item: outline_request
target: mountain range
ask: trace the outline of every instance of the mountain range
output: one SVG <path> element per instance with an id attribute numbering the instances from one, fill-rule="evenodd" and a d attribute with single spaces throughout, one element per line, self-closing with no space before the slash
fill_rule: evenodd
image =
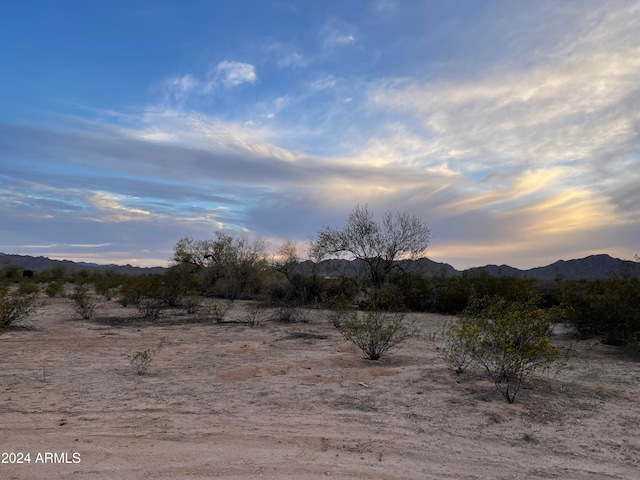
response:
<path id="1" fill-rule="evenodd" d="M 614 258 L 606 254 L 598 254 L 579 259 L 558 261 L 546 266 L 523 270 L 506 265 L 488 265 L 460 271 L 448 264 L 433 261 L 427 258 L 415 260 L 402 260 L 397 262 L 400 267 L 408 272 L 419 273 L 428 276 L 457 276 L 466 273 L 472 275 L 484 272 L 492 276 L 503 277 L 529 278 L 541 280 L 554 280 L 560 278 L 570 280 L 592 280 L 605 279 L 624 269 L 634 276 L 640 277 L 640 263 Z M 163 267 L 139 267 L 128 265 L 102 265 L 94 263 L 76 262 L 65 260 L 53 260 L 42 256 L 38 257 L 0 253 L 0 268 L 6 265 L 16 265 L 25 270 L 40 271 L 47 268 L 62 267 L 71 272 L 76 272 L 80 270 L 98 268 L 120 274 L 134 275 L 163 273 L 167 269 Z M 364 267 L 363 262 L 356 260 L 333 259 L 320 262 L 315 271 L 322 276 L 357 275 Z M 314 264 L 310 260 L 298 264 L 295 271 L 302 274 L 311 274 Z"/>

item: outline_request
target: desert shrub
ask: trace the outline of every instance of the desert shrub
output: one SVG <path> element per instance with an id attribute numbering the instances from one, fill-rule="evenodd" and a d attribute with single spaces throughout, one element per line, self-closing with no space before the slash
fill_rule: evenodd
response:
<path id="1" fill-rule="evenodd" d="M 180 301 L 180 304 L 187 314 L 193 314 L 197 313 L 200 309 L 202 305 L 202 298 L 198 296 L 192 295 L 183 297 Z"/>
<path id="2" fill-rule="evenodd" d="M 95 279 L 93 283 L 96 294 L 103 296 L 105 300 L 110 301 L 113 297 L 117 295 L 118 290 L 121 284 L 121 279 L 116 277 L 106 277 L 104 278 Z"/>
<path id="3" fill-rule="evenodd" d="M 246 320 L 249 325 L 253 327 L 258 326 L 262 324 L 267 321 L 270 317 L 269 310 L 259 303 L 255 302 L 248 305 L 246 310 L 247 310 Z"/>
<path id="4" fill-rule="evenodd" d="M 475 362 L 482 366 L 493 381 L 498 391 L 506 398 L 509 403 L 513 403 L 524 381 L 536 370 L 549 368 L 558 358 L 559 350 L 551 341 L 551 319 L 549 313 L 538 307 L 539 298 L 534 298 L 525 303 L 507 302 L 504 298 L 497 296 L 474 298 L 458 322 L 453 324 L 448 332 L 455 341 L 459 342 L 460 348 L 468 351 Z"/>
<path id="5" fill-rule="evenodd" d="M 74 292 L 70 296 L 74 303 L 74 309 L 77 315 L 83 320 L 91 320 L 95 315 L 98 303 L 90 294 L 86 285 L 79 285 L 75 287 Z"/>
<path id="6" fill-rule="evenodd" d="M 368 310 L 373 309 L 391 311 L 400 311 L 405 309 L 404 302 L 404 294 L 398 286 L 391 284 L 385 284 L 380 287 L 371 291 L 360 303 L 363 308 Z"/>
<path id="7" fill-rule="evenodd" d="M 209 315 L 213 318 L 216 323 L 222 323 L 228 313 L 234 306 L 234 300 L 225 300 L 223 301 L 215 301 L 210 304 L 207 309 Z"/>
<path id="8" fill-rule="evenodd" d="M 344 301 L 340 301 L 335 303 L 332 307 L 330 312 L 328 316 L 329 323 L 336 328 L 341 328 L 346 319 L 353 313 L 354 309 L 349 304 Z"/>
<path id="9" fill-rule="evenodd" d="M 362 312 L 352 311 L 344 321 L 342 327 L 342 333 L 345 338 L 362 350 L 369 359 L 378 360 L 392 349 L 396 348 L 404 341 L 415 334 L 413 327 L 404 322 L 405 314 L 398 312 L 386 312 L 378 310 L 370 310 Z"/>
<path id="10" fill-rule="evenodd" d="M 431 335 L 430 340 L 435 346 L 437 352 L 445 361 L 454 367 L 457 374 L 463 374 L 472 362 L 472 357 L 465 338 L 462 334 L 460 322 L 448 322 L 443 326 L 441 330 Z"/>
<path id="11" fill-rule="evenodd" d="M 161 300 L 155 299 L 146 298 L 139 301 L 136 306 L 142 318 L 147 319 L 155 319 L 159 318 L 164 304 Z"/>
<path id="12" fill-rule="evenodd" d="M 129 278 L 124 281 L 118 290 L 117 293 L 119 303 L 124 307 L 131 305 L 137 305 L 140 301 L 144 294 L 146 294 L 148 290 L 148 281 L 146 278 L 138 277 L 136 278 Z"/>
<path id="13" fill-rule="evenodd" d="M 23 277 L 23 268 L 17 265 L 12 264 L 8 264 L 0 268 L 0 278 L 2 278 L 4 282 L 2 283 L 8 282 L 12 282 L 17 283 L 21 281 Z"/>
<path id="14" fill-rule="evenodd" d="M 274 312 L 272 318 L 274 321 L 282 323 L 309 323 L 309 318 L 308 313 L 306 309 L 296 306 L 284 304 L 277 308 Z"/>
<path id="15" fill-rule="evenodd" d="M 143 351 L 138 351 L 129 356 L 130 362 L 133 369 L 136 374 L 141 375 L 146 374 L 149 367 L 151 363 L 154 358 L 162 349 L 164 342 L 164 337 L 155 348 L 149 348 Z"/>
<path id="16" fill-rule="evenodd" d="M 0 286 L 0 330 L 21 324 L 26 324 L 28 317 L 33 314 L 37 307 L 35 294 L 27 295 L 23 295 L 16 291 L 9 293 L 8 287 Z"/>
<path id="17" fill-rule="evenodd" d="M 59 279 L 54 281 L 50 282 L 45 289 L 45 293 L 46 293 L 48 297 L 52 298 L 62 296 L 64 295 L 64 280 Z"/>
<path id="18" fill-rule="evenodd" d="M 565 282 L 562 300 L 562 306 L 565 313 L 565 321 L 573 325 L 579 334 L 584 337 L 594 335 L 602 337 L 605 343 L 616 345 L 636 344 L 640 343 L 640 279 L 626 274 L 613 276 L 605 281 L 577 282 Z"/>
<path id="19" fill-rule="evenodd" d="M 21 295 L 30 295 L 39 293 L 40 289 L 38 285 L 34 281 L 30 280 L 24 280 L 20 282 L 18 289 L 18 293 Z"/>

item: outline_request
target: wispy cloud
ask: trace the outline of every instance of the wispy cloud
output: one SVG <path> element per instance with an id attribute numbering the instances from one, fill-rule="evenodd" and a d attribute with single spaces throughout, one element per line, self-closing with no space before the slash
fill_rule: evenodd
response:
<path id="1" fill-rule="evenodd" d="M 167 96 L 174 100 L 181 101 L 187 98 L 187 96 L 197 89 L 201 83 L 192 75 L 188 74 L 183 75 L 170 78 L 164 81 L 164 88 Z"/>
<path id="2" fill-rule="evenodd" d="M 356 43 L 357 37 L 356 28 L 348 22 L 338 18 L 333 18 L 324 25 L 321 31 L 321 35 L 326 46 L 333 47 L 348 46 Z"/>
<path id="3" fill-rule="evenodd" d="M 227 88 L 239 86 L 244 83 L 254 83 L 258 80 L 254 65 L 246 63 L 234 61 L 222 61 L 215 67 L 215 79 L 220 82 Z"/>

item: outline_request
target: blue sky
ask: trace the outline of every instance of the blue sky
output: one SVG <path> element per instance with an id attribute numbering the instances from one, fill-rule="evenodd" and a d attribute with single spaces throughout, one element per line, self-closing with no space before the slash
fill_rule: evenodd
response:
<path id="1" fill-rule="evenodd" d="M 601 252 L 628 259 L 640 252 L 640 4 L 636 1 L 422 1 L 402 0 L 296 1 L 62 1 L 0 2 L 0 251 L 104 263 L 166 265 L 176 242 L 182 237 L 211 238 L 216 230 L 262 236 L 274 247 L 285 239 L 303 242 L 324 226 L 340 227 L 356 204 L 368 204 L 372 211 L 400 210 L 416 214 L 429 223 L 433 238 L 427 256 L 460 269 L 493 263 L 528 268 Z"/>

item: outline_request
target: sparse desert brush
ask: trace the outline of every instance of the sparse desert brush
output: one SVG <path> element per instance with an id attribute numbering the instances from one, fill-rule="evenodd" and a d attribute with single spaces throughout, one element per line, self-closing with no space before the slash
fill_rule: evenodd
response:
<path id="1" fill-rule="evenodd" d="M 0 286 L 0 330 L 2 329 L 21 324 L 26 324 L 28 317 L 33 314 L 37 307 L 35 294 L 24 295 L 16 291 L 9 293 L 9 289 L 5 286 Z"/>
<path id="2" fill-rule="evenodd" d="M 40 287 L 34 281 L 30 280 L 24 280 L 19 283 L 18 293 L 21 295 L 27 295 L 36 294 L 40 292 Z"/>
<path id="3" fill-rule="evenodd" d="M 77 315 L 83 320 L 91 320 L 95 315 L 98 304 L 95 298 L 90 295 L 87 285 L 78 285 L 70 296 L 74 303 L 74 308 Z"/>
<path id="4" fill-rule="evenodd" d="M 252 303 L 247 306 L 247 311 L 246 320 L 249 325 L 253 327 L 258 326 L 267 321 L 270 317 L 269 313 L 267 308 L 262 305 L 258 303 Z"/>
<path id="5" fill-rule="evenodd" d="M 52 298 L 64 295 L 64 281 L 60 279 L 48 283 L 45 289 L 45 293 L 46 293 L 48 297 Z"/>
<path id="6" fill-rule="evenodd" d="M 164 344 L 164 336 L 155 348 L 149 348 L 143 351 L 138 351 L 130 355 L 130 362 L 133 369 L 136 374 L 141 375 L 146 374 L 151 363 L 155 356 L 161 351 Z"/>
<path id="7" fill-rule="evenodd" d="M 226 300 L 224 301 L 214 301 L 207 309 L 208 314 L 218 323 L 222 323 L 228 313 L 234 306 L 234 300 Z"/>
<path id="8" fill-rule="evenodd" d="M 454 367 L 457 374 L 463 374 L 473 361 L 469 348 L 461 331 L 461 326 L 459 322 L 447 322 L 440 331 L 431 335 L 429 339 L 434 345 L 439 355 L 448 363 Z"/>
<path id="9" fill-rule="evenodd" d="M 187 314 L 193 314 L 197 313 L 200 309 L 202 305 L 202 298 L 198 296 L 194 295 L 190 295 L 181 298 L 180 303 L 181 307 L 184 309 Z"/>
<path id="10" fill-rule="evenodd" d="M 138 310 L 143 318 L 148 319 L 156 319 L 160 317 L 160 314 L 164 304 L 161 300 L 155 299 L 143 299 L 138 302 L 137 306 Z"/>
<path id="11" fill-rule="evenodd" d="M 344 322 L 349 316 L 353 312 L 353 308 L 351 308 L 343 303 L 341 303 L 334 306 L 328 316 L 329 323 L 336 328 L 341 328 Z"/>
<path id="12" fill-rule="evenodd" d="M 377 360 L 415 334 L 414 326 L 405 322 L 405 314 L 398 312 L 387 312 L 373 309 L 362 312 L 353 311 L 344 320 L 341 331 L 344 337 L 363 351 L 370 360 Z"/>
<path id="13" fill-rule="evenodd" d="M 309 323 L 309 318 L 307 310 L 299 307 L 285 304 L 276 309 L 272 317 L 274 321 L 282 323 Z"/>

